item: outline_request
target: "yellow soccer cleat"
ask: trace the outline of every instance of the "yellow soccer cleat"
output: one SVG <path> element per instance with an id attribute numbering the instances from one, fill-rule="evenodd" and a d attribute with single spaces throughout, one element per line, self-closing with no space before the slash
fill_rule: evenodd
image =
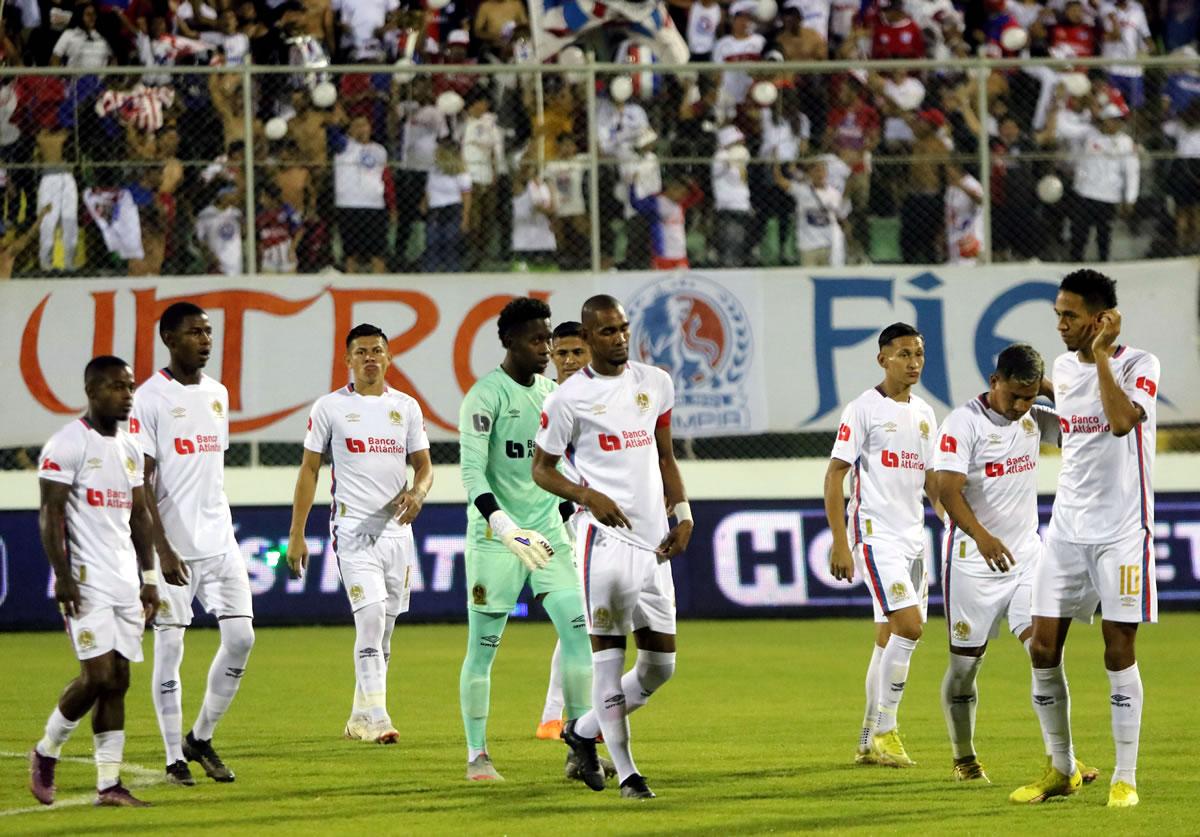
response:
<path id="1" fill-rule="evenodd" d="M 855 765 L 878 765 L 882 763 L 870 748 L 857 750 L 855 754 L 854 761 Z"/>
<path id="2" fill-rule="evenodd" d="M 564 724 L 563 720 L 552 720 L 540 723 L 537 728 L 535 734 L 536 738 L 542 740 L 550 740 L 557 741 L 561 740 L 561 735 Z"/>
<path id="3" fill-rule="evenodd" d="M 1075 764 L 1077 769 L 1080 773 L 1082 778 L 1082 783 L 1086 785 L 1094 782 L 1099 776 L 1099 771 L 1097 768 L 1085 765 L 1081 760 L 1077 759 Z"/>
<path id="4" fill-rule="evenodd" d="M 916 762 L 909 757 L 902 743 L 898 730 L 894 729 L 886 733 L 874 735 L 872 739 L 872 751 L 880 764 L 900 768 L 915 766 Z"/>
<path id="5" fill-rule="evenodd" d="M 1110 790 L 1107 807 L 1112 808 L 1126 808 L 1138 805 L 1139 801 L 1139 796 L 1135 786 L 1129 784 L 1123 781 L 1117 781 L 1111 785 Z"/>
<path id="6" fill-rule="evenodd" d="M 953 778 L 959 782 L 977 782 L 981 784 L 991 784 L 990 780 L 985 771 L 982 765 L 975 757 L 969 761 L 955 764 L 953 770 Z"/>
<path id="7" fill-rule="evenodd" d="M 1034 804 L 1043 802 L 1051 798 L 1061 796 L 1065 797 L 1078 791 L 1082 784 L 1082 776 L 1077 768 L 1070 777 L 1059 772 L 1051 765 L 1047 769 L 1042 778 L 1037 781 L 1019 788 L 1010 794 L 1009 801 L 1020 804 Z"/>

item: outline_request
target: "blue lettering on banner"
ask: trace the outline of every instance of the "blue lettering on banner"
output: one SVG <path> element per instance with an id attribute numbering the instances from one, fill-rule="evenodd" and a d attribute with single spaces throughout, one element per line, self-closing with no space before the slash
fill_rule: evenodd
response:
<path id="1" fill-rule="evenodd" d="M 1058 289 L 1057 283 L 1042 281 L 1032 281 L 1013 287 L 996 297 L 984 311 L 976 328 L 974 350 L 977 367 L 983 380 L 987 380 L 995 368 L 995 363 L 999 353 L 1010 344 L 1023 341 L 997 335 L 996 330 L 1001 320 L 1019 306 L 1030 302 L 1047 301 L 1053 304 L 1056 298 Z M 1046 358 L 1048 370 L 1052 359 Z"/>
<path id="2" fill-rule="evenodd" d="M 891 304 L 893 280 L 864 278 L 813 278 L 814 294 L 814 364 L 816 368 L 819 398 L 816 410 L 805 422 L 811 422 L 841 406 L 841 398 L 838 390 L 834 353 L 838 349 L 856 346 L 866 340 L 877 336 L 881 328 L 835 328 L 833 321 L 834 301 L 849 299 L 878 298 Z"/>

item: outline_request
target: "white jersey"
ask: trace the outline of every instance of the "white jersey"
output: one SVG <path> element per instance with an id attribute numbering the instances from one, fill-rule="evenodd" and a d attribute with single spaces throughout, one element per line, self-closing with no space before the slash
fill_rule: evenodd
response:
<path id="1" fill-rule="evenodd" d="M 140 586 L 137 557 L 132 543 L 130 525 L 133 490 L 143 485 L 143 464 L 141 452 L 133 436 L 119 429 L 113 437 L 100 435 L 84 418 L 71 422 L 53 435 L 42 450 L 38 478 L 71 486 L 66 508 L 66 543 L 69 562 L 84 599 L 90 604 L 124 605 L 138 601 Z"/>
<path id="2" fill-rule="evenodd" d="M 415 399 L 389 387 L 379 396 L 364 396 L 357 393 L 352 383 L 318 399 L 311 410 L 304 448 L 315 453 L 331 452 L 333 464 L 331 530 L 336 536 L 340 531 L 370 537 L 401 537 L 409 528 L 396 522 L 392 502 L 407 486 L 407 456 L 428 449 L 429 443 L 421 410 Z"/>
<path id="3" fill-rule="evenodd" d="M 933 465 L 934 470 L 963 474 L 967 478 L 962 493 L 980 523 L 1013 551 L 1030 538 L 1036 539 L 1039 525 L 1037 509 L 1037 470 L 1042 442 L 1058 444 L 1060 432 L 1057 414 L 1051 409 L 1036 405 L 1017 421 L 1009 421 L 990 407 L 985 393 L 950 413 L 939 430 Z M 947 518 L 947 535 L 952 555 L 983 564 L 973 547 L 973 540 Z M 972 542 L 970 550 L 960 549 L 961 542 Z"/>
<path id="4" fill-rule="evenodd" d="M 852 544 L 882 545 L 889 550 L 910 558 L 922 556 L 924 548 L 924 523 L 922 500 L 926 467 L 932 467 L 936 421 L 932 408 L 923 400 L 911 392 L 909 402 L 900 402 L 888 397 L 877 386 L 865 392 L 844 408 L 831 456 L 853 465 L 850 501 L 848 505 L 848 530 Z"/>
<path id="5" fill-rule="evenodd" d="M 567 457 L 583 484 L 612 498 L 632 524 L 632 529 L 606 527 L 596 524 L 614 538 L 647 550 L 655 550 L 669 531 L 655 435 L 656 428 L 669 424 L 674 401 L 674 387 L 670 376 L 660 368 L 630 361 L 620 376 L 600 376 L 589 366 L 578 372 L 546 398 L 536 444 L 548 454 Z"/>
<path id="6" fill-rule="evenodd" d="M 1142 529 L 1153 533 L 1153 498 L 1152 479 L 1156 434 L 1156 398 L 1160 377 L 1160 362 L 1153 354 L 1122 345 L 1115 350 L 1110 361 L 1115 380 L 1130 400 L 1144 411 L 1146 418 L 1124 437 L 1114 436 L 1104 412 L 1095 365 L 1081 362 L 1074 351 L 1062 354 L 1055 360 L 1052 377 L 1062 432 L 1062 463 L 1048 534 L 1061 540 L 1086 544 L 1110 543 Z"/>
<path id="7" fill-rule="evenodd" d="M 134 406 L 129 425 L 144 454 L 154 459 L 156 464 L 153 485 L 159 514 L 167 539 L 183 560 L 195 560 L 225 554 L 235 543 L 230 507 L 223 490 L 224 454 L 229 445 L 229 399 L 227 390 L 221 383 L 202 373 L 199 384 L 183 385 L 164 368 L 142 383 L 135 392 Z"/>
<path id="8" fill-rule="evenodd" d="M 196 236 L 210 251 L 220 273 L 224 275 L 240 275 L 242 271 L 243 241 L 241 228 L 242 220 L 241 208 L 235 207 L 219 208 L 211 205 L 202 210 L 196 217 Z"/>
<path id="9" fill-rule="evenodd" d="M 765 38 L 758 33 L 754 33 L 740 39 L 730 34 L 724 36 L 717 41 L 713 49 L 712 59 L 713 63 L 733 63 L 751 61 L 761 61 L 766 47 Z M 722 73 L 722 90 L 732 103 L 741 104 L 752 86 L 753 81 L 748 73 L 743 71 L 727 70 Z"/>
<path id="10" fill-rule="evenodd" d="M 712 52 L 716 39 L 716 32 L 720 25 L 723 10 L 718 2 L 708 7 L 699 2 L 695 2 L 689 7 L 687 21 L 686 40 L 691 53 L 704 55 Z"/>
<path id="11" fill-rule="evenodd" d="M 959 182 L 948 185 L 945 194 L 945 220 L 948 261 L 953 264 L 974 264 L 979 252 L 984 233 L 981 202 L 983 195 L 982 186 L 974 177 L 968 174 Z"/>
<path id="12" fill-rule="evenodd" d="M 1144 49 L 1146 41 L 1152 38 L 1144 8 L 1138 0 L 1130 0 L 1123 9 L 1115 3 L 1106 4 L 1101 10 L 1100 17 L 1105 34 L 1114 31 L 1119 32 L 1119 39 L 1111 41 L 1106 38 L 1101 40 L 1101 52 L 1104 57 L 1135 59 Z M 1109 72 L 1114 75 L 1141 78 L 1145 70 L 1139 65 L 1131 65 L 1114 65 L 1109 68 Z"/>

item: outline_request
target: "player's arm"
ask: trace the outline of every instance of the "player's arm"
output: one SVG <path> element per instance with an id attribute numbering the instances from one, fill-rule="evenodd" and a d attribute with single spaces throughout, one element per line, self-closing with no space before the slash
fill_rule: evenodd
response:
<path id="1" fill-rule="evenodd" d="M 144 484 L 133 488 L 130 522 L 131 539 L 133 543 L 142 577 L 142 583 L 140 594 L 144 619 L 148 625 L 153 618 L 159 607 L 158 578 L 154 565 L 154 544 L 153 525 L 148 509 L 147 495 L 151 493 Z"/>
<path id="2" fill-rule="evenodd" d="M 941 503 L 955 525 L 974 540 L 990 570 L 1004 572 L 1008 571 L 1016 562 L 1009 549 L 997 538 L 992 535 L 978 520 L 963 492 L 967 479 L 967 475 L 955 471 L 943 470 L 937 472 Z"/>
<path id="3" fill-rule="evenodd" d="M 669 560 L 682 552 L 688 546 L 694 527 L 692 516 L 681 474 L 674 454 L 669 412 L 664 422 L 661 417 L 655 431 L 659 468 L 662 479 L 669 514 L 676 518 L 676 525 L 672 527 L 656 551 L 662 559 Z"/>
<path id="4" fill-rule="evenodd" d="M 824 505 L 826 518 L 833 536 L 833 545 L 830 556 L 831 573 L 837 580 L 853 581 L 854 573 L 853 559 L 846 530 L 845 511 L 844 481 L 851 464 L 838 458 L 830 458 L 824 481 Z"/>
<path id="5" fill-rule="evenodd" d="M 1115 342 L 1120 333 L 1121 317 L 1119 310 L 1111 309 L 1099 314 L 1099 326 L 1093 339 L 1092 348 L 1096 366 L 1102 404 L 1114 437 L 1124 437 L 1146 418 L 1146 413 L 1140 405 L 1134 403 L 1124 391 L 1114 376 L 1109 362 Z"/>
<path id="6" fill-rule="evenodd" d="M 307 568 L 309 554 L 305 534 L 306 523 L 314 500 L 321 463 L 321 454 L 305 448 L 294 490 L 287 556 L 291 578 L 299 578 Z"/>
<path id="7" fill-rule="evenodd" d="M 1039 386 L 1039 395 L 1048 399 L 1053 403 L 1055 400 L 1055 394 L 1052 380 L 1044 375 Z"/>
<path id="8" fill-rule="evenodd" d="M 82 603 L 80 593 L 71 572 L 66 549 L 66 508 L 71 488 L 69 484 L 40 478 L 39 532 L 44 551 L 55 576 L 54 591 L 61 612 L 68 617 L 78 616 Z"/>
<path id="9" fill-rule="evenodd" d="M 539 444 L 535 449 L 532 470 L 533 480 L 539 487 L 561 498 L 574 502 L 577 506 L 588 509 L 600 524 L 616 527 L 632 528 L 631 523 L 617 504 L 605 494 L 588 487 L 578 485 L 570 481 L 558 470 L 557 465 L 561 457 L 547 452 Z"/>
<path id="10" fill-rule="evenodd" d="M 187 582 L 189 574 L 187 566 L 179 557 L 169 542 L 159 512 L 156 495 L 153 490 L 143 491 L 145 508 L 150 520 L 151 541 L 159 559 L 163 580 L 174 585 L 181 585 Z M 152 486 L 156 473 L 156 461 L 151 455 L 144 455 L 144 486 Z"/>
<path id="11" fill-rule="evenodd" d="M 408 462 L 413 468 L 414 474 L 412 482 L 393 500 L 397 522 L 402 525 L 412 524 L 422 509 L 424 501 L 432 486 L 433 476 L 433 468 L 428 448 L 408 454 Z"/>
<path id="12" fill-rule="evenodd" d="M 940 491 L 939 486 L 940 474 L 928 467 L 925 472 L 924 485 L 924 491 L 936 516 L 941 520 L 944 516 L 944 509 L 943 504 L 940 498 Z"/>

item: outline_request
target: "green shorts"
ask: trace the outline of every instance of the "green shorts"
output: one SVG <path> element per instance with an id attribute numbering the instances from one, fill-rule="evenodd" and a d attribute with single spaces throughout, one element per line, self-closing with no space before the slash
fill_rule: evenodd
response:
<path id="1" fill-rule="evenodd" d="M 510 612 L 515 606 L 522 590 L 528 581 L 535 596 L 565 590 L 580 590 L 580 582 L 574 563 L 574 555 L 570 544 L 564 539 L 550 541 L 554 553 L 549 563 L 542 569 L 532 572 L 525 567 L 518 558 L 502 546 L 491 544 L 484 545 L 468 540 L 465 551 L 468 608 L 480 612 Z"/>

